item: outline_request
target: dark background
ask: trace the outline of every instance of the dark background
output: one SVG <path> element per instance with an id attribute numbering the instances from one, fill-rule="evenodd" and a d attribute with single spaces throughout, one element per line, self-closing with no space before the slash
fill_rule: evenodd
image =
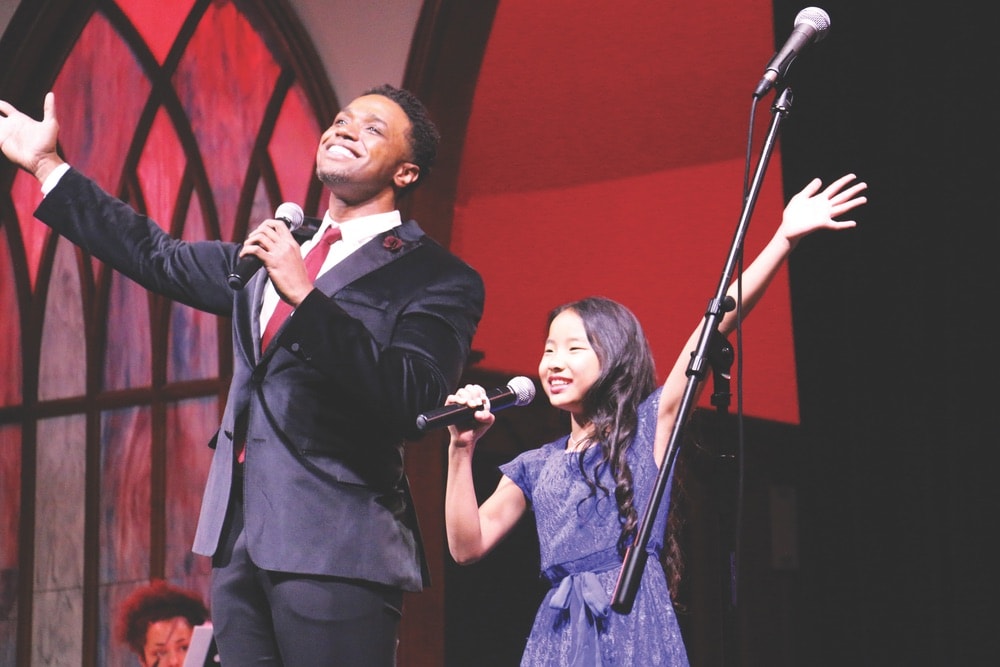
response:
<path id="1" fill-rule="evenodd" d="M 804 244 L 790 259 L 805 457 L 800 492 L 802 562 L 798 632 L 799 664 L 968 665 L 993 663 L 997 654 L 997 585 L 994 543 L 997 520 L 995 351 L 988 323 L 995 290 L 998 179 L 996 125 L 997 61 L 986 3 L 833 3 L 828 10 L 852 28 L 795 63 L 797 111 L 783 132 L 785 173 L 810 172 L 817 154 L 833 172 L 855 166 L 872 188 L 856 239 L 824 238 L 821 244 Z M 794 3 L 776 2 L 776 25 L 786 25 L 798 8 Z"/>

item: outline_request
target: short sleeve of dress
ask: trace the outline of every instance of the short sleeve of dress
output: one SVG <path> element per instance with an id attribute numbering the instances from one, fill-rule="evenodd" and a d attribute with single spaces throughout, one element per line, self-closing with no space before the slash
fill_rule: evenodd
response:
<path id="1" fill-rule="evenodd" d="M 539 448 L 527 451 L 522 453 L 512 460 L 499 466 L 499 470 L 516 484 L 523 492 L 529 504 L 533 504 L 532 498 L 535 485 L 546 459 L 551 453 L 557 443 L 550 443 Z"/>

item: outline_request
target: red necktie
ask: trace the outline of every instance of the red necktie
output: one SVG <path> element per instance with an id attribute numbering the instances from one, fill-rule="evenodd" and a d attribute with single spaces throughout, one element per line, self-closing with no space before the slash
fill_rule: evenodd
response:
<path id="1" fill-rule="evenodd" d="M 341 238 L 340 228 L 331 226 L 327 228 L 320 239 L 309 252 L 304 259 L 305 264 L 310 281 L 315 281 L 320 269 L 326 258 L 333 243 Z M 266 350 L 274 335 L 294 308 L 282 298 L 278 303 L 267 324 L 261 338 L 261 351 Z"/>

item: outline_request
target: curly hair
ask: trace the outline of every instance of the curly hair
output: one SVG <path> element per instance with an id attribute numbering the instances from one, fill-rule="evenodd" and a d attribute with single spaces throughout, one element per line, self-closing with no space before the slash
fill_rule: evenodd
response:
<path id="1" fill-rule="evenodd" d="M 154 580 L 148 585 L 135 590 L 124 600 L 117 619 L 115 635 L 120 642 L 126 644 L 138 655 L 143 656 L 147 631 L 150 625 L 159 621 L 182 617 L 193 627 L 203 624 L 209 619 L 209 612 L 201 597 L 197 593 L 174 586 L 162 580 Z"/>
<path id="2" fill-rule="evenodd" d="M 431 119 L 425 105 L 410 91 L 387 84 L 383 84 L 364 91 L 364 95 L 379 95 L 390 99 L 400 106 L 409 119 L 411 126 L 408 135 L 413 161 L 419 167 L 421 176 L 406 189 L 414 187 L 429 175 L 436 159 L 437 150 L 440 139 L 439 131 Z"/>
<path id="3" fill-rule="evenodd" d="M 632 472 L 627 462 L 627 453 L 637 428 L 638 408 L 657 386 L 655 364 L 649 344 L 639 321 L 630 310 L 618 302 L 602 297 L 588 297 L 556 307 L 548 316 L 548 326 L 563 311 L 573 311 L 581 318 L 588 340 L 593 347 L 600 364 L 600 375 L 584 396 L 582 421 L 592 423 L 595 437 L 586 447 L 600 446 L 601 455 L 590 474 L 584 467 L 584 456 L 578 458 L 580 469 L 592 495 L 611 493 L 599 481 L 599 471 L 605 466 L 609 466 L 615 486 L 614 492 L 621 528 L 617 544 L 621 556 L 635 539 L 639 521 L 635 503 Z M 672 516 L 668 521 L 665 549 L 667 572 L 672 594 L 676 595 L 682 567 L 680 549 L 676 534 L 680 517 Z"/>

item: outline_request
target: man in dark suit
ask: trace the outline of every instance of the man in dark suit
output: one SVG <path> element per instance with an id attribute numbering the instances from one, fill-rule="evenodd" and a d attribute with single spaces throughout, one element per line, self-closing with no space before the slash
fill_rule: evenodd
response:
<path id="1" fill-rule="evenodd" d="M 403 591 L 419 591 L 427 582 L 423 552 L 403 468 L 403 439 L 419 436 L 415 424 L 418 413 L 441 405 L 460 379 L 482 311 L 484 291 L 479 274 L 427 237 L 413 221 L 401 222 L 396 198 L 430 170 L 439 137 L 422 104 L 408 92 L 387 85 L 369 91 L 341 110 L 321 138 L 316 157 L 317 175 L 330 191 L 328 212 L 315 234 L 301 245 L 285 223 L 267 219 L 240 244 L 210 241 L 189 243 L 168 237 L 157 224 L 110 195 L 63 161 L 56 152 L 58 129 L 52 92 L 45 97 L 43 121 L 36 121 L 0 100 L 0 148 L 7 158 L 39 179 L 45 196 L 34 215 L 75 244 L 148 289 L 199 309 L 233 317 L 233 376 L 204 495 L 193 551 L 213 558 L 212 619 L 223 665 L 385 666 L 394 664 Z M 263 266 L 242 289 L 233 290 L 227 281 L 241 257 L 255 257 Z M 328 252 L 313 283 L 304 258 L 315 245 Z M 329 228 L 341 237 L 331 245 L 321 241 Z"/>

